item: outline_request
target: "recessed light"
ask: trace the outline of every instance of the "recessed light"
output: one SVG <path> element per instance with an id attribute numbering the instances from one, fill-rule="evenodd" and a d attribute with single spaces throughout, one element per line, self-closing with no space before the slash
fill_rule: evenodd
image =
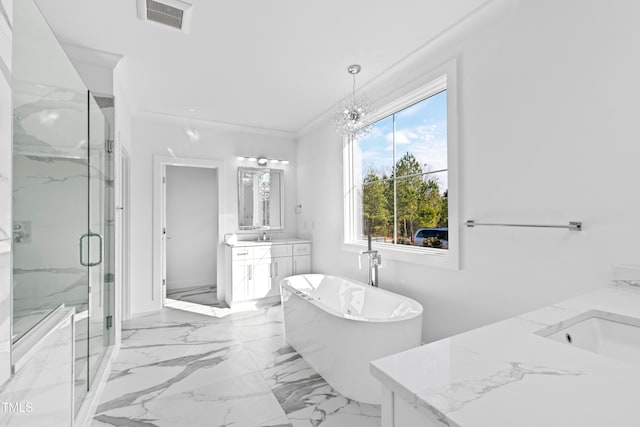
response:
<path id="1" fill-rule="evenodd" d="M 288 165 L 289 163 L 289 161 L 287 160 L 282 160 L 279 162 L 285 165 Z"/>
<path id="2" fill-rule="evenodd" d="M 237 159 L 238 160 L 240 161 L 245 160 L 245 157 L 241 156 L 238 156 Z"/>

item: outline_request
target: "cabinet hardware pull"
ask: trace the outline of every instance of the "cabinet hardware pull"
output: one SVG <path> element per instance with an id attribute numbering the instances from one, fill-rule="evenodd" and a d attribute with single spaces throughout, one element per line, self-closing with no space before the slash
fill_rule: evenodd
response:
<path id="1" fill-rule="evenodd" d="M 248 267 L 248 276 L 249 280 L 252 280 L 252 267 L 250 264 Z"/>

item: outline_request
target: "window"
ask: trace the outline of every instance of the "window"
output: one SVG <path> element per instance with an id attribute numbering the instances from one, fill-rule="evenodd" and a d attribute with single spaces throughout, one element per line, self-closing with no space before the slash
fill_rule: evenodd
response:
<path id="1" fill-rule="evenodd" d="M 345 243 L 363 245 L 370 233 L 377 249 L 397 253 L 394 257 L 419 256 L 419 262 L 424 262 L 426 254 L 456 258 L 446 263 L 457 268 L 457 227 L 449 227 L 457 222 L 455 195 L 455 181 L 451 163 L 455 160 L 455 125 L 456 121 L 453 94 L 451 70 L 384 108 L 372 124 L 372 132 L 364 138 L 345 141 Z"/>

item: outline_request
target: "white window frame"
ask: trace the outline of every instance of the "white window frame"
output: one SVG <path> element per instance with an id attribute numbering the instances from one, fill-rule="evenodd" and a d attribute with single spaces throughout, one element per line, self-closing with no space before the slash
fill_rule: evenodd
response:
<path id="1" fill-rule="evenodd" d="M 459 230 L 459 157 L 458 103 L 456 61 L 452 60 L 426 74 L 409 88 L 379 109 L 371 117 L 368 123 L 374 123 L 403 109 L 447 89 L 447 151 L 448 173 L 448 220 L 449 250 L 413 247 L 408 245 L 394 245 L 373 242 L 373 248 L 382 255 L 383 261 L 388 260 L 400 261 L 455 270 L 459 269 L 460 245 Z M 361 221 L 358 197 L 360 193 L 361 182 L 356 179 L 357 171 L 354 140 L 350 137 L 345 137 L 343 141 L 343 166 L 344 236 L 343 250 L 351 252 L 359 252 L 366 248 L 368 242 L 360 237 L 359 228 Z"/>

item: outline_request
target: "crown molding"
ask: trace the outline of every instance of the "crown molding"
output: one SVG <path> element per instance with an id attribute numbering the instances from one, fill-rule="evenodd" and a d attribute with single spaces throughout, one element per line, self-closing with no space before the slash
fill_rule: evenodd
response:
<path id="1" fill-rule="evenodd" d="M 294 132 L 236 124 L 220 122 L 214 120 L 184 116 L 174 114 L 157 112 L 148 110 L 138 110 L 133 116 L 165 121 L 184 124 L 184 123 L 197 124 L 210 128 L 227 131 L 247 133 L 280 138 L 291 140 L 296 139 L 296 135 Z"/>

